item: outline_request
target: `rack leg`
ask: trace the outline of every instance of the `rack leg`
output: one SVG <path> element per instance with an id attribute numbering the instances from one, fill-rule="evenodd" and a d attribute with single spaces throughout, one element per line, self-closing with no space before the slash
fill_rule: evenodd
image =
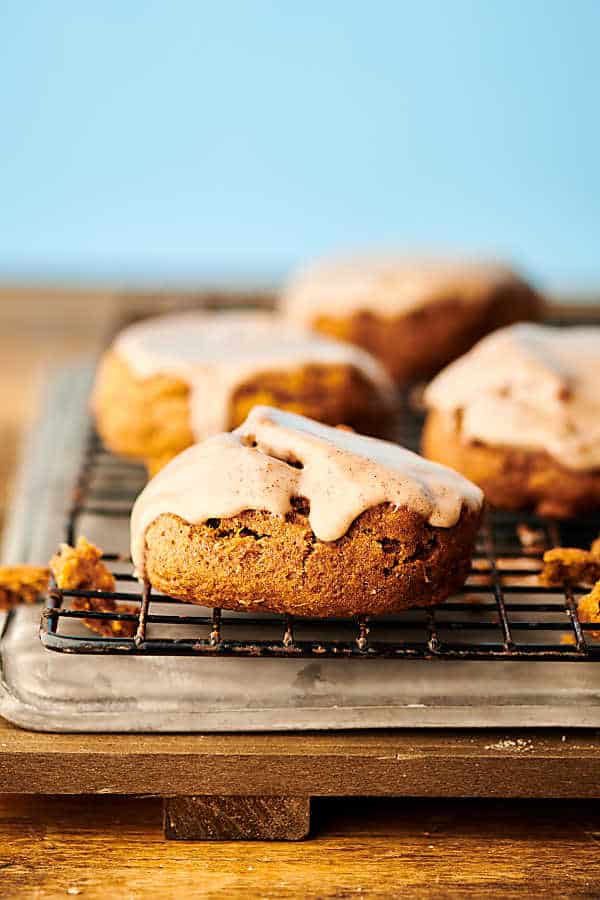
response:
<path id="1" fill-rule="evenodd" d="M 163 817 L 165 838 L 173 840 L 264 840 L 297 841 L 307 837 L 310 826 L 310 797 L 282 796 L 200 796 L 163 798 Z"/>

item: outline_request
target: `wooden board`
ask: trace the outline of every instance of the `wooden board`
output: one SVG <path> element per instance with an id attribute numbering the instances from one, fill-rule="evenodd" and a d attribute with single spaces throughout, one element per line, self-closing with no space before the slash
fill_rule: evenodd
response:
<path id="1" fill-rule="evenodd" d="M 102 793 L 152 795 L 165 797 L 198 795 L 335 796 L 354 795 L 476 797 L 600 797 L 600 738 L 588 732 L 515 732 L 403 731 L 288 734 L 134 735 L 47 734 L 24 731 L 0 720 L 0 792 L 5 793 Z"/>
<path id="2" fill-rule="evenodd" d="M 70 735 L 37 733 L 20 730 L 0 720 L 0 792 L 34 794 L 137 794 L 165 798 L 164 811 L 167 837 L 176 838 L 297 840 L 308 832 L 310 798 L 330 796 L 557 798 L 596 798 L 600 796 L 600 738 L 587 732 L 437 732 L 401 731 L 315 734 L 199 735 Z"/>
<path id="3" fill-rule="evenodd" d="M 309 835 L 311 798 L 292 796 L 202 796 L 166 798 L 163 803 L 163 820 L 165 836 L 169 839 L 181 840 L 301 840 Z"/>

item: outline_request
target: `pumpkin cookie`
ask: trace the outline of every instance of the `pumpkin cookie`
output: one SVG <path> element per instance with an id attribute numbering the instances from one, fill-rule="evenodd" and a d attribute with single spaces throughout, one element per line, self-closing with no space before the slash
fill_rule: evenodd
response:
<path id="1" fill-rule="evenodd" d="M 248 610 L 270 610 L 304 616 L 341 616 L 388 613 L 412 607 L 439 603 L 462 586 L 468 573 L 483 498 L 479 489 L 456 473 L 428 461 L 396 445 L 318 423 L 310 419 L 271 408 L 256 407 L 236 432 L 218 435 L 183 452 L 150 482 L 134 505 L 131 524 L 132 556 L 139 576 L 167 595 L 205 605 Z"/>
<path id="2" fill-rule="evenodd" d="M 430 260 L 412 261 L 396 257 L 358 257 L 353 259 L 325 262 L 308 267 L 293 277 L 284 291 L 281 303 L 283 312 L 295 323 L 313 328 L 330 336 L 355 343 L 377 356 L 400 384 L 431 375 L 466 351 L 485 334 L 499 327 L 521 320 L 538 319 L 541 313 L 542 302 L 538 294 L 521 278 L 510 269 L 493 263 Z"/>
<path id="3" fill-rule="evenodd" d="M 107 446 L 116 453 L 145 460 L 152 473 L 190 444 L 239 425 L 254 405 L 265 403 L 307 415 L 330 424 L 345 423 L 377 432 L 381 416 L 394 401 L 394 387 L 380 364 L 361 349 L 293 327 L 271 314 L 259 311 L 240 313 L 184 313 L 142 321 L 123 331 L 100 363 L 93 402 L 98 430 Z"/>
<path id="4" fill-rule="evenodd" d="M 565 517 L 600 508 L 600 327 L 557 327 L 520 324 L 497 332 L 484 339 L 469 353 L 438 375 L 424 393 L 429 412 L 423 435 L 423 453 L 431 459 L 450 465 L 480 485 L 493 505 L 504 508 L 534 508 L 539 514 Z"/>

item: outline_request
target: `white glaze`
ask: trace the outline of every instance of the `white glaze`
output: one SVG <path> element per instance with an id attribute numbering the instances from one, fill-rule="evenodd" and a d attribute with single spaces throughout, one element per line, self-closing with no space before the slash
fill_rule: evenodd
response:
<path id="1" fill-rule="evenodd" d="M 545 325 L 519 324 L 498 331 L 486 337 L 467 354 L 450 365 L 433 380 L 425 392 L 426 405 L 449 415 L 461 411 L 461 435 L 465 441 L 480 441 L 491 446 L 509 446 L 546 451 L 563 465 L 576 471 L 600 468 L 600 327 L 553 327 Z"/>
<path id="2" fill-rule="evenodd" d="M 197 311 L 158 317 L 136 323 L 120 333 L 113 348 L 139 378 L 148 378 L 160 374 L 174 375 L 190 385 L 190 415 L 192 431 L 197 441 L 228 429 L 231 398 L 240 385 L 253 376 L 312 364 L 347 365 L 354 367 L 374 386 L 385 405 L 393 401 L 395 387 L 384 369 L 369 353 L 352 345 L 326 338 L 285 322 L 279 316 L 259 311 L 212 313 Z"/>
<path id="3" fill-rule="evenodd" d="M 319 314 L 341 316 L 364 311 L 370 311 L 387 315 L 401 315 L 448 297 L 455 298 L 466 304 L 481 303 L 488 299 L 491 289 L 500 285 L 517 283 L 518 278 L 509 268 L 494 262 L 433 259 L 410 260 L 399 256 L 358 256 L 354 258 L 325 261 L 305 267 L 292 277 L 283 294 L 281 306 L 287 317 L 297 322 L 311 324 Z"/>
<path id="4" fill-rule="evenodd" d="M 310 504 L 309 522 L 317 538 L 324 541 L 333 541 L 345 534 L 352 522 L 365 510 L 385 502 L 413 509 L 434 526 L 451 527 L 458 521 L 463 506 L 478 510 L 482 502 L 482 492 L 464 477 L 443 466 L 424 459 L 398 445 L 323 425 L 305 417 L 267 407 L 255 407 L 242 425 L 235 432 L 217 435 L 187 449 L 173 460 L 150 481 L 134 505 L 131 522 L 131 553 L 138 572 L 142 572 L 146 529 L 162 513 L 170 513 L 196 525 L 209 519 L 233 516 L 247 509 L 264 510 L 281 517 L 291 509 L 290 499 L 297 496 L 306 497 Z M 286 460 L 302 462 L 303 468 L 292 467 Z"/>

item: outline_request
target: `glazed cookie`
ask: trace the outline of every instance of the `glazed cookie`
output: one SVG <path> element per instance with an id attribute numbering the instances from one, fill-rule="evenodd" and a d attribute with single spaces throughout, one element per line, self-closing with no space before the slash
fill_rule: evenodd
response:
<path id="1" fill-rule="evenodd" d="M 600 327 L 557 327 L 520 324 L 494 333 L 437 376 L 424 393 L 429 412 L 423 435 L 423 453 L 431 459 L 450 465 L 480 485 L 493 505 L 505 508 L 534 508 L 541 514 L 567 517 L 600 507 Z"/>
<path id="2" fill-rule="evenodd" d="M 358 258 L 352 260 L 325 262 L 305 269 L 292 278 L 282 296 L 282 311 L 290 320 L 337 338 L 355 343 L 377 356 L 400 384 L 431 375 L 469 349 L 480 338 L 494 329 L 519 321 L 539 318 L 542 304 L 539 295 L 509 268 L 491 263 L 425 260 L 419 262 L 390 257 Z"/>
<path id="3" fill-rule="evenodd" d="M 108 448 L 119 454 L 145 460 L 152 474 L 190 444 L 239 425 L 254 405 L 266 403 L 308 415 L 331 424 L 345 423 L 376 432 L 380 415 L 394 402 L 394 386 L 382 366 L 364 350 L 294 327 L 268 312 L 226 313 L 193 312 L 156 318 L 137 323 L 123 331 L 100 363 L 93 400 L 98 430 Z"/>
<path id="4" fill-rule="evenodd" d="M 411 607 L 439 603 L 461 587 L 468 573 L 482 505 L 482 491 L 457 473 L 422 458 L 396 445 L 323 425 L 305 417 L 265 407 L 256 407 L 236 431 L 216 436 L 185 451 L 165 467 L 146 487 L 134 505 L 131 523 L 132 555 L 138 576 L 163 593 L 189 602 L 234 609 L 286 612 L 300 616 L 341 616 L 390 613 Z"/>

